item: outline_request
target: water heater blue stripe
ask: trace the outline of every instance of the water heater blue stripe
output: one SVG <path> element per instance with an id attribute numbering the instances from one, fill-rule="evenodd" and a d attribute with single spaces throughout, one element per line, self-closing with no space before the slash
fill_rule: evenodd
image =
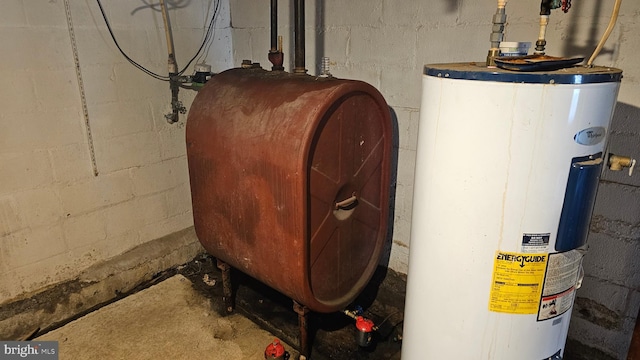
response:
<path id="1" fill-rule="evenodd" d="M 615 82 L 621 81 L 622 75 L 622 70 L 614 68 L 594 66 L 590 68 L 578 66 L 553 71 L 525 72 L 513 71 L 496 68 L 487 68 L 483 63 L 465 63 L 432 64 L 424 66 L 424 74 L 428 76 L 456 79 L 500 82 L 515 83 L 548 84 L 581 84 Z"/>

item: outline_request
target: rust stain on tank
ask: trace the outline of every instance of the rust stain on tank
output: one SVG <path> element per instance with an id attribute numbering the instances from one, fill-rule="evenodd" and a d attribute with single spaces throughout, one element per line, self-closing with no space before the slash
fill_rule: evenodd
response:
<path id="1" fill-rule="evenodd" d="M 232 69 L 215 76 L 196 96 L 187 121 L 187 148 L 195 227 L 199 240 L 208 252 L 319 313 L 341 310 L 358 295 L 372 276 L 380 257 L 386 236 L 389 199 L 392 132 L 390 115 L 386 102 L 377 90 L 364 82 L 331 78 L 327 79 L 254 69 Z"/>

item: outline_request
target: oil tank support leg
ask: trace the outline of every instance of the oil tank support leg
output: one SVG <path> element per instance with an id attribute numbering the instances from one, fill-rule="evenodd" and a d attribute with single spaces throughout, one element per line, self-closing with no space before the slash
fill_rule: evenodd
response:
<path id="1" fill-rule="evenodd" d="M 300 335 L 299 341 L 300 353 L 300 360 L 304 360 L 308 359 L 309 355 L 308 332 L 308 327 L 307 323 L 309 310 L 305 305 L 300 304 L 294 300 L 293 303 L 293 309 L 298 315 Z"/>
<path id="2" fill-rule="evenodd" d="M 231 280 L 231 267 L 226 263 L 218 259 L 217 262 L 217 267 L 222 271 L 223 293 L 223 297 L 225 304 L 227 313 L 232 313 L 234 309 L 234 305 Z"/>

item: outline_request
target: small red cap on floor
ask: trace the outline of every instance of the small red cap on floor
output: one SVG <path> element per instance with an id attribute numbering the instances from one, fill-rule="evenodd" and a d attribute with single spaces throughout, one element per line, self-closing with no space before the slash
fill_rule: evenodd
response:
<path id="1" fill-rule="evenodd" d="M 282 358 L 285 353 L 285 351 L 284 346 L 280 343 L 279 339 L 276 338 L 271 344 L 269 344 L 265 350 L 265 359 L 277 359 Z"/>

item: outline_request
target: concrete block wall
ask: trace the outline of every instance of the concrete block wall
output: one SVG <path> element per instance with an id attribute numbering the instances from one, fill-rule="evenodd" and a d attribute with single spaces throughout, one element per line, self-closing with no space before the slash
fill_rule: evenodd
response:
<path id="1" fill-rule="evenodd" d="M 186 115 L 176 124 L 168 124 L 163 115 L 170 110 L 169 84 L 149 77 L 129 64 L 118 51 L 110 37 L 95 1 L 69 1 L 98 174 L 94 176 L 65 8 L 66 1 L 47 1 L 12 0 L 3 2 L 0 14 L 0 46 L 3 50 L 3 85 L 0 89 L 0 223 L 0 304 L 23 298 L 46 287 L 75 277 L 87 268 L 142 244 L 189 227 L 192 223 L 189 182 L 186 164 L 184 134 Z M 119 44 L 130 57 L 154 72 L 166 75 L 167 53 L 162 16 L 157 5 L 148 6 L 145 2 L 119 0 L 102 2 Z M 198 0 L 186 2 L 173 2 L 179 6 L 170 10 L 178 64 L 182 68 L 199 47 L 216 1 Z M 212 44 L 205 59 L 217 72 L 231 67 L 231 39 L 228 1 L 221 0 Z M 180 98 L 188 108 L 195 94 L 192 90 L 181 90 Z M 193 73 L 193 64 L 186 73 Z"/>
<path id="2" fill-rule="evenodd" d="M 306 0 L 306 66 L 311 74 L 319 74 L 320 57 L 329 56 L 334 76 L 367 81 L 380 90 L 388 102 L 397 121 L 398 139 L 395 150 L 398 156 L 395 197 L 393 241 L 388 260 L 389 267 L 406 274 L 408 259 L 415 155 L 421 91 L 421 76 L 423 65 L 428 63 L 470 61 L 485 61 L 492 16 L 495 11 L 495 2 L 487 0 L 427 0 L 423 1 L 401 0 Z M 609 358 L 624 359 L 640 302 L 638 264 L 640 233 L 639 187 L 640 174 L 629 177 L 624 174 L 607 171 L 601 183 L 590 236 L 591 250 L 584 261 L 586 275 L 583 289 L 579 291 L 570 331 L 570 339 L 599 351 Z M 636 1 L 623 1 L 617 25 L 595 64 L 622 68 L 624 75 L 611 133 L 609 146 L 612 152 L 640 158 L 640 67 L 635 59 L 640 48 L 640 3 Z M 547 53 L 551 55 L 589 57 L 608 24 L 613 2 L 587 0 L 574 3 L 568 15 L 557 9 L 552 13 L 547 35 Z M 243 59 L 250 59 L 268 68 L 267 52 L 269 48 L 269 1 L 230 0 L 234 64 L 238 66 Z M 536 41 L 540 1 L 512 1 L 507 4 L 508 23 L 506 31 L 506 41 Z M 293 61 L 292 1 L 279 2 L 279 33 L 284 36 L 285 68 L 291 69 Z"/>

